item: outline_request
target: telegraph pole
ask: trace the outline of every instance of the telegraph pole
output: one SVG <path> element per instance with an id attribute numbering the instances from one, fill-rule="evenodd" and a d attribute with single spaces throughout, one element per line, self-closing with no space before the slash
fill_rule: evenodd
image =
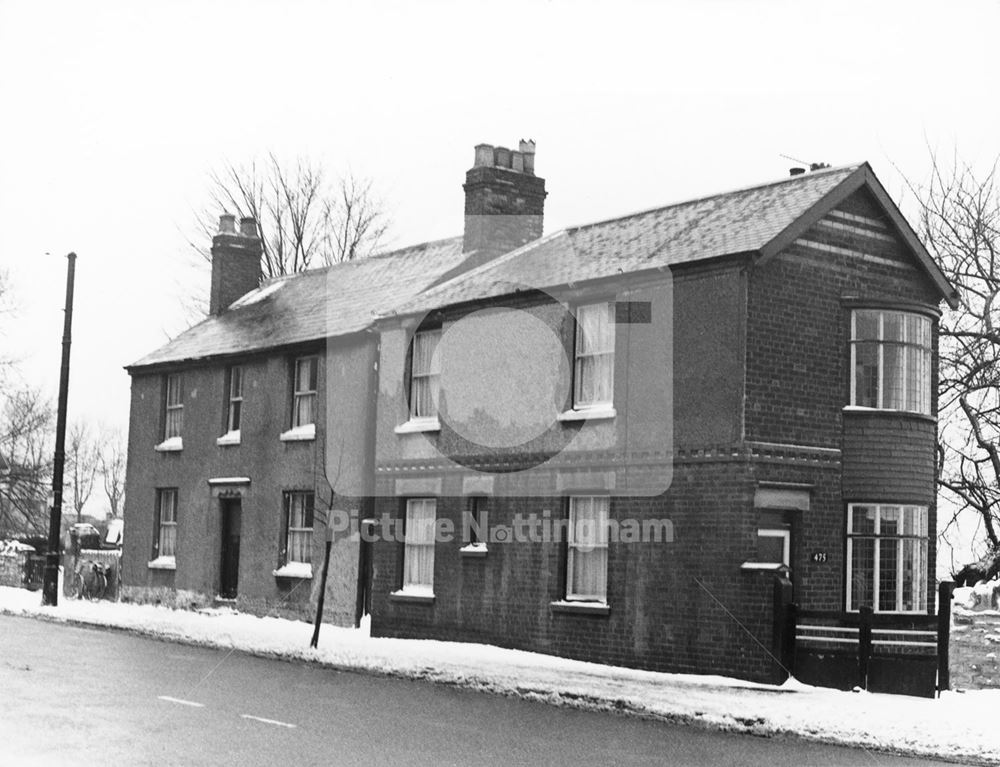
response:
<path id="1" fill-rule="evenodd" d="M 53 470 L 53 504 L 50 510 L 50 522 L 46 560 L 43 579 L 43 605 L 58 605 L 58 576 L 60 553 L 60 539 L 67 412 L 73 300 L 76 253 L 70 252 L 68 257 L 64 325 L 58 401 L 55 448 Z"/>

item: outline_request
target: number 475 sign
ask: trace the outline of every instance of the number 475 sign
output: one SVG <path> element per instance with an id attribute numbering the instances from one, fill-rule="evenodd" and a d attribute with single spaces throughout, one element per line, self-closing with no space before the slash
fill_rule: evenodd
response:
<path id="1" fill-rule="evenodd" d="M 812 562 L 817 563 L 825 563 L 827 560 L 827 552 L 816 552 L 811 555 Z"/>

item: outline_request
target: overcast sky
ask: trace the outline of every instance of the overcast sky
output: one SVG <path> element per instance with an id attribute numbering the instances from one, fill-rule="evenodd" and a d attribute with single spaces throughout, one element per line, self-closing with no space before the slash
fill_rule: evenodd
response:
<path id="1" fill-rule="evenodd" d="M 514 146 L 520 137 L 537 140 L 537 171 L 547 182 L 545 231 L 785 176 L 792 157 L 841 165 L 867 159 L 895 198 L 905 189 L 899 172 L 920 180 L 928 170 L 927 143 L 977 163 L 991 162 L 999 151 L 996 38 L 1000 16 L 998 2 L 898 3 L 693 2 L 689 3 L 502 3 L 163 2 L 0 2 L 0 267 L 11 272 L 20 312 L 0 342 L 22 357 L 26 378 L 56 393 L 67 251 L 78 253 L 70 416 L 126 426 L 130 383 L 121 367 L 152 350 L 183 326 L 179 297 L 197 276 L 185 263 L 194 210 L 203 206 L 207 172 L 226 160 L 237 162 L 268 152 L 315 157 L 335 174 L 347 169 L 373 179 L 393 218 L 393 246 L 461 233 L 464 181 L 477 142 Z"/>

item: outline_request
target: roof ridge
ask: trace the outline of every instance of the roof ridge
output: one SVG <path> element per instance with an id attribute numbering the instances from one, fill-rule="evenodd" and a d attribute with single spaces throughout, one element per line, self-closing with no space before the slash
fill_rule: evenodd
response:
<path id="1" fill-rule="evenodd" d="M 404 251 L 411 251 L 417 248 L 424 248 L 461 239 L 461 234 L 451 237 L 443 238 L 417 243 L 392 250 L 341 261 L 327 265 L 315 267 L 292 273 L 272 276 L 265 279 L 253 290 L 258 290 L 281 281 L 292 280 L 307 275 L 313 275 L 339 268 L 364 262 L 401 255 Z"/>
<path id="2" fill-rule="evenodd" d="M 630 213 L 604 219 L 566 227 L 564 231 L 572 233 L 598 226 L 606 225 L 617 221 L 621 221 L 687 205 L 788 183 L 797 183 L 823 175 L 847 170 L 854 171 L 867 164 L 867 160 L 856 163 L 821 169 L 794 176 L 787 176 L 767 182 L 755 184 L 673 202 L 644 209 Z"/>

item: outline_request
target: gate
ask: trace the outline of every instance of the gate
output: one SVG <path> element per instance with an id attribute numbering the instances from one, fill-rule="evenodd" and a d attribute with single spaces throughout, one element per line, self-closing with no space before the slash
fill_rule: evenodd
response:
<path id="1" fill-rule="evenodd" d="M 805 610 L 787 602 L 781 609 L 776 588 L 777 631 L 783 635 L 776 645 L 790 672 L 802 683 L 847 690 L 857 687 L 869 691 L 931 697 L 949 687 L 948 648 L 952 583 L 946 582 L 939 586 L 939 611 L 937 615 L 889 614 L 874 614 L 869 607 L 853 612 Z"/>

